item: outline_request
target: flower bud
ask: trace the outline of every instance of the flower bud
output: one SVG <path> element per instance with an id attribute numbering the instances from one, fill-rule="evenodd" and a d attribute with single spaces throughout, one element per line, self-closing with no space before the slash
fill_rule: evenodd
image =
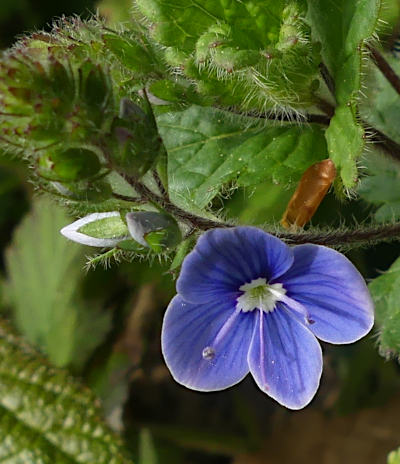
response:
<path id="1" fill-rule="evenodd" d="M 0 140 L 11 147 L 22 146 L 26 156 L 38 149 L 42 150 L 43 146 L 58 143 L 87 141 L 91 137 L 97 136 L 102 129 L 106 118 L 112 119 L 113 106 L 111 82 L 107 70 L 71 50 L 68 54 L 66 50 L 52 42 L 48 43 L 33 39 L 24 39 L 14 48 L 4 54 L 0 66 Z M 38 46 L 43 43 L 47 46 Z"/>
<path id="2" fill-rule="evenodd" d="M 103 213 L 94 213 L 84 217 L 65 227 L 60 231 L 62 235 L 71 240 L 85 245 L 97 247 L 112 247 L 125 240 L 129 237 L 126 225 L 122 220 L 119 212 L 105 212 Z"/>
<path id="3" fill-rule="evenodd" d="M 113 165 L 130 175 L 143 176 L 151 167 L 155 162 L 160 152 L 161 146 L 161 141 L 154 121 L 137 105 L 125 98 L 121 100 L 120 112 L 120 116 L 113 121 L 111 139 L 112 148 L 111 153 Z"/>
<path id="4" fill-rule="evenodd" d="M 167 249 L 175 247 L 181 241 L 182 237 L 181 232 L 174 218 L 166 214 L 155 212 L 139 211 L 126 214 L 126 219 L 129 232 L 135 241 L 146 247 L 150 248 L 156 252 L 161 252 Z"/>

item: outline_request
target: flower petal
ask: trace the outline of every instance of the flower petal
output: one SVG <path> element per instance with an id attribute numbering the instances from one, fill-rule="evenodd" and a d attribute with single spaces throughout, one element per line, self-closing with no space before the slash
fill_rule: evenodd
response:
<path id="1" fill-rule="evenodd" d="M 244 314 L 236 310 L 234 303 L 228 301 L 216 302 L 200 305 L 191 304 L 184 301 L 178 294 L 171 302 L 165 314 L 162 331 L 162 350 L 167 365 L 176 381 L 189 388 L 201 391 L 212 391 L 225 389 L 241 381 L 249 372 L 247 361 L 247 356 L 255 321 L 254 314 Z"/>
<path id="2" fill-rule="evenodd" d="M 235 298 L 239 297 L 238 288 L 245 283 L 250 283 L 253 279 L 264 278 L 268 281 L 281 275 L 290 267 L 293 261 L 293 257 L 291 249 L 279 239 L 258 229 L 251 227 L 237 227 L 229 229 L 216 229 L 209 231 L 202 235 L 194 249 L 186 258 L 182 266 L 181 274 L 177 282 L 178 293 L 187 301 L 195 303 L 205 303 L 216 298 L 225 298 L 228 294 Z"/>
<path id="3" fill-rule="evenodd" d="M 317 391 L 322 370 L 322 353 L 320 345 L 314 335 L 292 315 L 279 305 L 273 312 L 267 313 L 259 311 L 248 358 L 250 371 L 260 389 L 284 406 L 291 409 L 301 409 L 311 401 Z"/>
<path id="4" fill-rule="evenodd" d="M 319 338 L 324 341 L 337 344 L 351 343 L 366 335 L 370 330 L 373 324 L 373 303 L 363 278 L 351 262 L 343 255 L 327 247 L 307 244 L 299 246 L 293 248 L 295 258 L 293 266 L 280 280 L 287 291 L 288 296 L 302 304 L 308 310 L 310 318 L 315 322 L 308 328 Z"/>

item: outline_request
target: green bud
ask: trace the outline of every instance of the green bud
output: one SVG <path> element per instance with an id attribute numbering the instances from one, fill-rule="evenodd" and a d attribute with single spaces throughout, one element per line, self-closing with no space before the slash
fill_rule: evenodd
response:
<path id="1" fill-rule="evenodd" d="M 127 99 L 122 99 L 120 109 L 120 117 L 114 119 L 111 132 L 112 154 L 112 162 L 114 166 L 130 175 L 143 176 L 153 165 L 160 154 L 161 144 L 161 139 L 159 135 L 153 119 L 146 114 L 139 106 Z"/>
<path id="2" fill-rule="evenodd" d="M 47 153 L 39 157 L 37 169 L 39 176 L 49 180 L 64 182 L 68 182 L 81 180 L 93 177 L 100 171 L 101 165 L 97 155 L 91 150 L 79 148 L 71 148 L 65 151 L 56 151 Z"/>
<path id="3" fill-rule="evenodd" d="M 71 240 L 85 245 L 97 247 L 113 247 L 129 237 L 126 225 L 120 216 L 120 212 L 113 212 L 93 213 L 78 220 L 61 229 L 61 234 Z"/>
<path id="4" fill-rule="evenodd" d="M 254 0 L 247 2 L 220 0 L 214 6 L 206 0 L 198 0 L 195 5 L 184 8 L 175 4 L 166 6 L 165 0 L 138 0 L 137 5 L 140 13 L 152 22 L 151 33 L 161 46 L 167 63 L 178 68 L 180 72 L 194 83 L 199 93 L 206 96 L 212 105 L 227 106 L 236 106 L 245 110 L 265 111 L 271 108 L 303 109 L 316 102 L 314 81 L 318 78 L 320 57 L 310 39 L 311 31 L 306 21 L 307 5 L 306 0 L 289 0 L 282 2 L 270 2 L 266 7 L 265 0 Z"/>
<path id="5" fill-rule="evenodd" d="M 212 55 L 212 60 L 215 65 L 225 69 L 226 71 L 231 72 L 235 70 L 239 70 L 251 66 L 255 66 L 261 57 L 259 52 L 250 50 L 236 50 L 230 47 L 217 47 Z"/>
<path id="6" fill-rule="evenodd" d="M 161 252 L 167 249 L 174 248 L 182 239 L 182 235 L 178 225 L 174 218 L 169 215 L 162 213 L 141 211 L 126 214 L 126 219 L 129 231 L 133 239 L 145 247 L 149 247 L 156 252 Z"/>
<path id="7" fill-rule="evenodd" d="M 48 42 L 41 39 L 24 39 L 14 48 L 4 54 L 0 63 L 0 135 L 11 147 L 24 146 L 25 155 L 52 144 L 69 142 L 70 143 L 86 143 L 91 137 L 97 137 L 107 121 L 107 129 L 111 125 L 114 109 L 111 78 L 107 70 L 94 62 L 82 56 L 82 50 L 78 53 L 75 48 L 63 48 L 52 35 Z M 38 43 L 46 45 L 39 48 Z"/>
<path id="8" fill-rule="evenodd" d="M 186 62 L 189 58 L 189 56 L 185 53 L 184 52 L 179 50 L 174 47 L 168 47 L 165 49 L 164 56 L 166 61 L 170 66 L 177 67 L 184 67 Z"/>

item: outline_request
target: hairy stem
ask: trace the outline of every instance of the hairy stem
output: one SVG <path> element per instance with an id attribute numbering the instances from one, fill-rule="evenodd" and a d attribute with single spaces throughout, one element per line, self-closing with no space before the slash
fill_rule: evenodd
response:
<path id="1" fill-rule="evenodd" d="M 394 239 L 400 239 L 400 223 L 393 223 L 395 224 L 364 227 L 361 229 L 346 229 L 326 231 L 306 231 L 296 232 L 276 231 L 273 227 L 269 228 L 265 228 L 266 231 L 291 244 L 298 244 L 311 243 L 320 245 L 341 246 L 355 244 L 367 244 L 370 242 L 375 242 Z M 143 200 L 160 205 L 163 209 L 189 225 L 195 229 L 204 231 L 215 228 L 228 227 L 234 227 L 233 223 L 213 220 L 194 215 L 180 208 L 164 198 L 151 191 L 148 187 L 138 180 L 131 176 L 121 174 L 125 179 L 135 190 L 140 195 Z"/>

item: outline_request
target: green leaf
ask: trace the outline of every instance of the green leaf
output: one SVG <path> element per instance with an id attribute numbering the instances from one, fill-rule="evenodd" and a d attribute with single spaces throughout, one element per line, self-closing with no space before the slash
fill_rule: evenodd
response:
<path id="1" fill-rule="evenodd" d="M 84 274 L 84 249 L 68 241 L 59 232 L 60 228 L 70 220 L 62 209 L 43 197 L 34 204 L 33 210 L 28 214 L 16 231 L 11 245 L 6 253 L 6 267 L 8 278 L 7 286 L 14 319 L 19 330 L 27 337 L 30 342 L 38 345 L 49 357 L 52 362 L 58 366 L 72 365 L 80 366 L 87 358 L 95 347 L 103 340 L 109 329 L 111 322 L 111 314 L 103 311 L 97 302 L 91 301 L 89 306 L 81 297 L 81 287 Z"/>
<path id="2" fill-rule="evenodd" d="M 370 153 L 365 161 L 369 176 L 364 177 L 358 190 L 359 195 L 368 202 L 378 207 L 375 213 L 375 218 L 377 222 L 387 222 L 400 217 L 400 171 L 397 165 L 387 158 L 378 153 Z"/>
<path id="3" fill-rule="evenodd" d="M 335 164 L 340 173 L 344 186 L 349 188 L 354 186 L 357 181 L 357 169 L 356 162 L 362 152 L 364 145 L 363 134 L 364 136 L 364 130 L 356 121 L 353 108 L 350 106 L 339 106 L 336 110 L 334 115 L 326 132 L 326 137 L 328 146 L 329 156 Z"/>
<path id="4" fill-rule="evenodd" d="M 270 122 L 260 122 L 254 119 L 240 117 L 217 109 L 193 106 L 184 111 L 161 115 L 158 119 L 159 129 L 168 152 L 169 192 L 172 200 L 183 207 L 194 205 L 203 208 L 218 194 L 223 186 L 233 180 L 243 187 L 258 184 L 268 180 L 278 183 L 286 184 L 297 181 L 310 165 L 327 157 L 327 151 L 323 129 L 316 125 L 303 126 Z"/>
<path id="5" fill-rule="evenodd" d="M 119 440 L 107 427 L 102 420 L 99 406 L 93 394 L 68 375 L 65 371 L 51 367 L 35 352 L 26 344 L 17 339 L 3 322 L 0 322 L 0 436 L 0 461 L 12 464 L 26 463 L 31 464 L 94 464 L 131 464 Z"/>
<path id="6" fill-rule="evenodd" d="M 350 188 L 355 185 L 357 178 L 356 161 L 361 154 L 364 144 L 363 136 L 364 131 L 356 119 L 356 102 L 361 86 L 362 54 L 365 40 L 372 36 L 376 28 L 381 4 L 380 0 L 359 0 L 350 2 L 346 0 L 340 0 L 333 2 L 329 0 L 309 0 L 309 8 L 313 34 L 322 43 L 322 57 L 335 83 L 335 94 L 338 106 L 326 134 L 330 157 L 334 162 L 341 176 L 345 187 Z"/>
<path id="7" fill-rule="evenodd" d="M 379 349 L 381 354 L 386 357 L 394 356 L 398 357 L 400 353 L 400 308 L 399 304 L 400 298 L 400 257 L 393 264 L 386 273 L 372 281 L 368 286 L 375 304 L 376 321 L 379 325 Z"/>
<path id="8" fill-rule="evenodd" d="M 306 0 L 254 0 L 248 2 L 217 0 L 199 0 L 190 3 L 184 0 L 178 0 L 172 3 L 166 0 L 136 0 L 137 13 L 144 24 L 150 24 L 149 35 L 162 46 L 166 63 L 179 69 L 179 73 L 198 83 L 197 91 L 220 105 L 229 106 L 233 105 L 264 112 L 268 108 L 306 107 L 315 101 L 314 93 L 319 83 L 317 78 L 319 59 L 318 46 L 311 42 L 309 27 L 305 20 Z"/>

